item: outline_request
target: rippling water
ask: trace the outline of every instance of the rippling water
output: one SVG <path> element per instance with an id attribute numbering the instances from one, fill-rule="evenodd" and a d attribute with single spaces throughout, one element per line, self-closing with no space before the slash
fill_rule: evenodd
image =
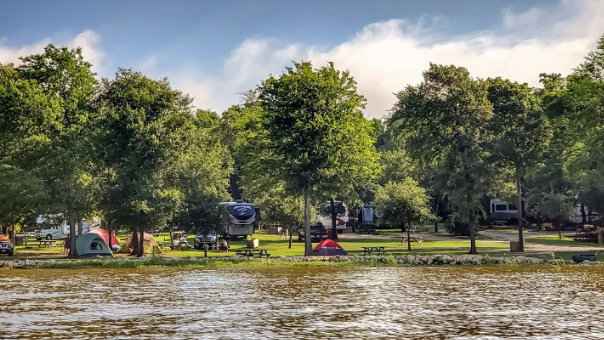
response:
<path id="1" fill-rule="evenodd" d="M 0 314 L 0 337 L 5 338 L 155 338 L 160 337 L 180 339 L 201 338 L 239 339 L 262 338 L 321 338 L 496 339 L 501 338 L 532 339 L 604 339 L 604 266 L 530 267 L 521 269 L 510 267 L 367 268 L 358 269 L 320 268 L 287 270 L 279 269 L 232 271 L 154 269 L 122 270 L 91 269 L 81 270 L 29 270 L 0 272 L 0 293 L 3 299 Z"/>

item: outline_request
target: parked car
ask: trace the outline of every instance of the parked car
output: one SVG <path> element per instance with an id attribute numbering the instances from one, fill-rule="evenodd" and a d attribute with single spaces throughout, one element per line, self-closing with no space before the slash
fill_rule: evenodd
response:
<path id="1" fill-rule="evenodd" d="M 326 229 L 323 224 L 319 223 L 310 226 L 310 230 L 311 240 L 313 242 L 319 242 L 323 240 L 328 238 L 328 233 Z M 298 240 L 300 241 L 304 241 L 305 239 L 305 234 L 304 227 L 301 227 L 298 231 Z"/>
<path id="2" fill-rule="evenodd" d="M 6 255 L 13 256 L 14 254 L 14 247 L 7 236 L 3 235 L 0 235 L 0 254 L 4 254 Z"/>
<path id="3" fill-rule="evenodd" d="M 198 233 L 195 238 L 194 241 L 194 248 L 197 249 L 204 249 L 204 245 L 207 244 L 209 249 L 210 248 L 216 248 L 218 243 L 218 235 L 215 231 L 211 231 L 207 233 Z"/>

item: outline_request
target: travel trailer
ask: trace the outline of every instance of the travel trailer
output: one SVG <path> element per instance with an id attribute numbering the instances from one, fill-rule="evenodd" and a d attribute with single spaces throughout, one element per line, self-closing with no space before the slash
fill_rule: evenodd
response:
<path id="1" fill-rule="evenodd" d="M 347 206 L 341 201 L 334 201 L 336 214 L 336 229 L 338 233 L 343 233 L 346 229 L 349 218 Z M 329 231 L 333 228 L 332 224 L 331 207 L 331 202 L 328 201 L 321 204 L 318 210 L 317 222 L 321 224 Z"/>
<path id="2" fill-rule="evenodd" d="M 512 224 L 517 220 L 518 210 L 516 206 L 505 201 L 496 198 L 490 200 L 489 216 L 489 220 L 494 223 L 499 224 Z"/>
<path id="3" fill-rule="evenodd" d="M 259 215 L 256 207 L 252 203 L 238 202 L 219 202 L 221 221 L 220 230 L 226 239 L 244 238 L 253 233 L 258 224 Z"/>
<path id="4" fill-rule="evenodd" d="M 69 236 L 70 229 L 69 225 L 66 221 L 62 219 L 61 215 L 41 215 L 37 217 L 36 222 L 38 228 L 35 233 L 38 238 L 50 240 L 56 240 L 65 239 Z M 82 221 L 82 232 L 86 233 L 99 223 L 93 221 Z"/>

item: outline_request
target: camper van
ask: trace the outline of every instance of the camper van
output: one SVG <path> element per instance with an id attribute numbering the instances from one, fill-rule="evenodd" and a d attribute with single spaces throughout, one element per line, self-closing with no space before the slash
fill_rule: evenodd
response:
<path id="1" fill-rule="evenodd" d="M 246 238 L 248 235 L 252 235 L 258 223 L 258 218 L 259 218 L 257 209 L 252 203 L 238 202 L 219 202 L 221 221 L 221 231 L 226 239 Z"/>
<path id="2" fill-rule="evenodd" d="M 496 198 L 490 200 L 489 217 L 490 221 L 494 223 L 509 224 L 514 223 L 517 219 L 518 211 L 516 206 L 505 201 Z"/>
<path id="3" fill-rule="evenodd" d="M 336 214 L 336 229 L 338 233 L 342 233 L 346 230 L 349 217 L 348 214 L 348 210 L 345 204 L 341 201 L 334 201 L 335 208 Z M 321 204 L 318 210 L 317 222 L 321 224 L 328 230 L 332 230 L 331 202 L 328 201 Z"/>

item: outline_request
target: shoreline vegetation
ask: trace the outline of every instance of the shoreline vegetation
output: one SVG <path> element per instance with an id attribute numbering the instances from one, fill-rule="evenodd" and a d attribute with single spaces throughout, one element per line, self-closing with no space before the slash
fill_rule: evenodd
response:
<path id="1" fill-rule="evenodd" d="M 158 256 L 110 258 L 88 258 L 72 259 L 68 258 L 56 259 L 12 259 L 0 261 L 0 268 L 7 269 L 72 269 L 95 268 L 128 268 L 151 267 L 171 267 L 197 269 L 245 269 L 268 268 L 292 268 L 308 266 L 395 266 L 405 267 L 424 266 L 460 266 L 521 265 L 570 265 L 575 263 L 570 259 L 551 253 L 549 254 L 516 255 L 493 255 L 485 254 L 473 255 L 469 254 L 459 255 L 437 254 L 424 255 L 420 254 L 395 256 L 391 255 L 373 256 L 284 256 L 269 258 L 248 258 L 236 256 L 214 257 L 180 257 Z M 604 262 L 600 255 L 597 261 L 584 262 L 579 265 L 589 264 L 602 265 Z"/>

